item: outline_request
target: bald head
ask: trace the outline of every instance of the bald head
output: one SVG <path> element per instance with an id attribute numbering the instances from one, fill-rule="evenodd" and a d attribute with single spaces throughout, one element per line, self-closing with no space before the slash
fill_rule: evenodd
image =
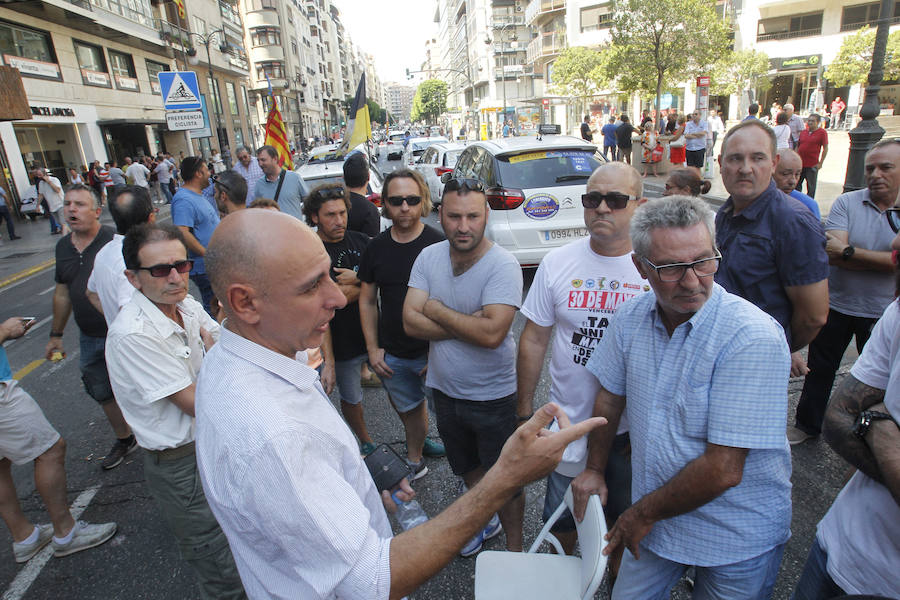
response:
<path id="1" fill-rule="evenodd" d="M 794 150 L 782 148 L 776 152 L 777 162 L 772 177 L 777 187 L 784 193 L 789 194 L 794 190 L 799 179 L 802 169 L 802 159 Z"/>
<path id="2" fill-rule="evenodd" d="M 588 180 L 587 185 L 587 189 L 593 189 L 596 185 L 598 181 L 612 178 L 616 178 L 626 189 L 621 189 L 620 191 L 639 198 L 643 196 L 643 183 L 641 175 L 634 167 L 623 162 L 608 162 L 595 169 Z"/>

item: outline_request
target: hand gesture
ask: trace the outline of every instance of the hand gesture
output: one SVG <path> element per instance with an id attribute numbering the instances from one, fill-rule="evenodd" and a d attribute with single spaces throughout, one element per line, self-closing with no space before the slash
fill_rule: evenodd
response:
<path id="1" fill-rule="evenodd" d="M 368 352 L 368 356 L 369 364 L 378 376 L 384 378 L 390 378 L 393 374 L 393 370 L 385 363 L 385 352 L 384 348 L 377 348 L 374 350 Z"/>

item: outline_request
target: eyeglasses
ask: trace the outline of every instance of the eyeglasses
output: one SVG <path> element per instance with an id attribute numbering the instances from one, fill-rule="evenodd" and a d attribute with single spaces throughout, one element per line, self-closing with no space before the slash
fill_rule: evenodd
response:
<path id="1" fill-rule="evenodd" d="M 893 207 L 886 210 L 885 213 L 888 222 L 894 233 L 900 232 L 900 207 Z"/>
<path id="2" fill-rule="evenodd" d="M 595 209 L 599 206 L 601 202 L 605 201 L 609 210 L 620 210 L 625 208 L 629 200 L 636 200 L 637 196 L 631 196 L 616 192 L 610 192 L 605 194 L 598 192 L 589 192 L 582 195 L 582 203 L 584 208 Z"/>
<path id="3" fill-rule="evenodd" d="M 661 281 L 666 282 L 676 282 L 681 281 L 686 273 L 688 268 L 692 269 L 697 277 L 707 277 L 716 273 L 718 269 L 721 258 L 721 254 L 717 251 L 714 257 L 702 259 L 688 263 L 674 263 L 666 265 L 657 266 L 645 257 L 640 257 L 646 264 L 655 270 Z"/>
<path id="4" fill-rule="evenodd" d="M 341 186 L 334 186 L 332 187 L 324 188 L 315 192 L 315 194 L 319 199 L 324 201 L 344 198 L 344 188 Z"/>
<path id="5" fill-rule="evenodd" d="M 405 201 L 409 207 L 419 205 L 422 200 L 421 196 L 415 195 L 410 196 L 389 196 L 385 198 L 386 202 L 392 206 L 396 207 L 400 207 Z"/>
<path id="6" fill-rule="evenodd" d="M 470 178 L 450 178 L 445 183 L 444 192 L 471 191 L 485 193 L 485 188 L 483 182 L 479 180 Z"/>
<path id="7" fill-rule="evenodd" d="M 219 186 L 226 190 L 227 191 L 231 191 L 231 187 L 223 182 L 221 180 L 217 175 L 213 175 L 209 178 L 214 184 Z"/>
<path id="8" fill-rule="evenodd" d="M 194 262 L 193 260 L 184 260 L 182 261 L 178 261 L 172 264 L 160 264 L 147 267 L 137 267 L 136 270 L 145 270 L 149 272 L 152 277 L 161 278 L 166 277 L 170 274 L 172 269 L 174 269 L 181 274 L 189 272 L 192 269 Z"/>

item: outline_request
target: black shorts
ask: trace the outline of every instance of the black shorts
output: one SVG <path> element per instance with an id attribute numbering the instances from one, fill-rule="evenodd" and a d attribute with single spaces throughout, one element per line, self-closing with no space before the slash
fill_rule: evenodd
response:
<path id="1" fill-rule="evenodd" d="M 516 393 L 496 400 L 480 401 L 464 400 L 450 397 L 437 389 L 433 389 L 434 404 L 438 430 L 446 448 L 447 458 L 454 475 L 461 476 L 480 467 L 487 471 L 498 459 L 505 441 L 518 427 Z"/>

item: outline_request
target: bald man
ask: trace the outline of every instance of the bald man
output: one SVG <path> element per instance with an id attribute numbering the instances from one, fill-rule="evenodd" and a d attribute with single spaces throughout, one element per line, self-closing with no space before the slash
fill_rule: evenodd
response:
<path id="1" fill-rule="evenodd" d="M 785 148 L 777 150 L 777 163 L 772 176 L 777 188 L 786 194 L 802 202 L 814 214 L 817 219 L 821 220 L 820 210 L 815 200 L 809 196 L 796 189 L 802 169 L 802 158 L 793 150 Z"/>
<path id="2" fill-rule="evenodd" d="M 554 404 L 545 405 L 508 440 L 498 461 L 473 488 L 438 516 L 393 538 L 385 509 L 395 509 L 387 490 L 380 495 L 359 454 L 355 437 L 325 395 L 314 370 L 295 358 L 303 348 L 319 347 L 336 310 L 346 304 L 345 296 L 330 276 L 331 261 L 319 237 L 297 219 L 275 211 L 248 209 L 223 220 L 210 241 L 206 258 L 212 285 L 228 316 L 219 341 L 206 356 L 196 387 L 197 457 L 207 499 L 230 544 L 249 597 L 275 597 L 369 599 L 403 598 L 447 564 L 523 484 L 547 474 L 558 462 L 566 445 L 606 421 L 600 417 L 570 426 L 565 413 Z M 404 478 L 394 493 L 405 502 L 415 495 Z M 558 434 L 542 431 L 555 417 L 562 427 Z"/>

